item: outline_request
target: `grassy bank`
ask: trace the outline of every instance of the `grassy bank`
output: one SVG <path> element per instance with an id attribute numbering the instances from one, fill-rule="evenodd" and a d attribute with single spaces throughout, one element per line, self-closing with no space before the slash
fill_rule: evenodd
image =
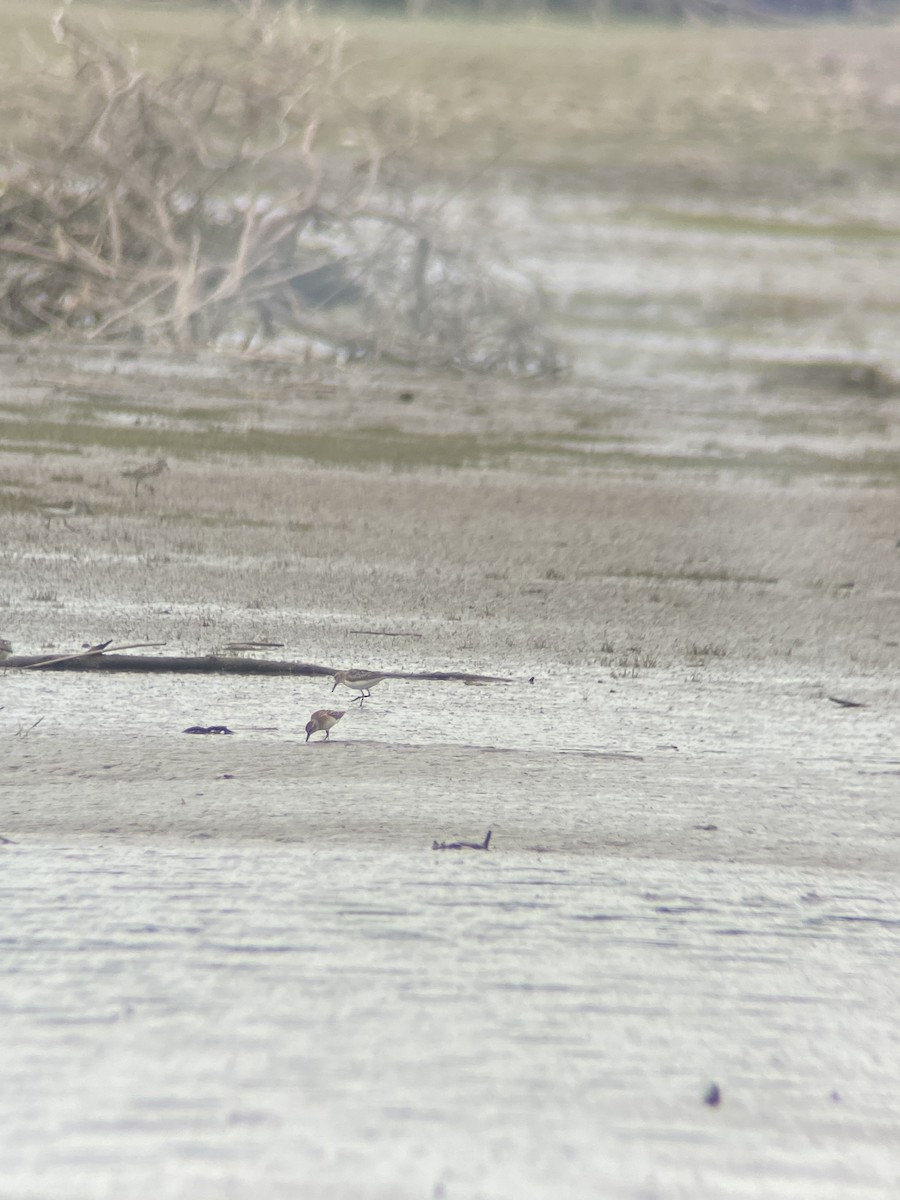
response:
<path id="1" fill-rule="evenodd" d="M 387 108 L 412 93 L 419 118 L 419 154 L 423 164 L 458 175 L 476 171 L 488 164 L 544 182 L 620 191 L 810 199 L 818 192 L 860 186 L 890 187 L 900 181 L 900 130 L 896 76 L 900 28 L 833 25 L 781 28 L 664 27 L 620 25 L 580 26 L 539 22 L 496 24 L 468 21 L 410 21 L 359 16 L 318 17 L 323 26 L 345 26 L 361 92 L 375 86 Z M 135 42 L 141 63 L 159 68 L 192 39 L 208 44 L 222 36 L 228 19 L 221 11 L 136 4 L 75 5 L 83 20 L 102 21 Z M 52 46 L 47 24 L 56 5 L 39 0 L 0 4 L 0 55 L 10 63 L 23 62 L 21 34 L 48 50 Z"/>

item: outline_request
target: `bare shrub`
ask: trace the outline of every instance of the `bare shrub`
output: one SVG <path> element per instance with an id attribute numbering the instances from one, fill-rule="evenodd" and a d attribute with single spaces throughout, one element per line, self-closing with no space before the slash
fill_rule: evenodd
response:
<path id="1" fill-rule="evenodd" d="M 140 69 L 130 48 L 72 21 L 64 8 L 53 23 L 59 52 L 12 87 L 5 101 L 20 136 L 0 158 L 0 324 L 13 333 L 76 332 L 87 339 L 130 339 L 181 347 L 254 341 L 299 333 L 349 355 L 375 355 L 397 360 L 541 374 L 559 368 L 559 355 L 540 329 L 542 303 L 537 289 L 454 230 L 441 205 L 419 197 L 402 162 L 418 136 L 413 103 L 356 94 L 341 34 L 318 35 L 289 8 L 270 10 L 254 0 L 235 17 L 218 46 L 188 52 L 164 73 Z"/>

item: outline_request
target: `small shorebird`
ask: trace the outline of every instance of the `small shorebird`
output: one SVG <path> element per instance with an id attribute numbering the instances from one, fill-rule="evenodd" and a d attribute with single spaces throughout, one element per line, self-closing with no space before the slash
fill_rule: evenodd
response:
<path id="1" fill-rule="evenodd" d="M 135 496 L 137 496 L 139 487 L 150 479 L 158 476 L 168 468 L 168 464 L 165 458 L 160 457 L 152 463 L 147 464 L 128 470 L 120 472 L 121 477 L 135 480 Z"/>
<path id="2" fill-rule="evenodd" d="M 86 503 L 69 499 L 61 502 L 48 502 L 40 504 L 40 511 L 46 519 L 48 529 L 53 518 L 60 518 L 67 529 L 73 529 L 68 523 L 67 517 L 76 516 L 90 513 L 90 509 Z"/>
<path id="3" fill-rule="evenodd" d="M 361 669 L 351 669 L 347 671 L 341 670 L 333 672 L 334 683 L 332 693 L 340 683 L 349 689 L 360 692 L 357 698 L 362 706 L 363 699 L 369 696 L 372 688 L 384 680 L 386 676 L 372 671 Z"/>
<path id="4" fill-rule="evenodd" d="M 13 648 L 10 641 L 4 638 L 0 638 L 0 661 L 1 661 L 9 657 L 12 653 Z"/>
<path id="5" fill-rule="evenodd" d="M 331 728 L 345 715 L 345 711 L 331 710 L 318 710 L 312 714 L 306 726 L 306 741 L 308 742 L 311 735 L 316 731 L 324 730 L 326 735 L 325 740 L 329 739 Z"/>

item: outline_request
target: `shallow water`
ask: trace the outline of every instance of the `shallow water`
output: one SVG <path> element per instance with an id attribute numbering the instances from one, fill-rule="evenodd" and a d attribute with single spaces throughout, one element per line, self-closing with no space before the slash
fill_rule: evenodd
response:
<path id="1" fill-rule="evenodd" d="M 4 847 L 2 903 L 4 1195 L 60 1198 L 278 1196 L 352 1197 L 711 1196 L 888 1196 L 899 1171 L 896 1006 L 900 979 L 898 895 L 894 881 L 741 866 L 492 854 L 474 856 L 266 845 L 94 844 L 78 838 Z M 713 1079 L 723 1092 L 718 1110 L 701 1102 Z"/>
<path id="2" fill-rule="evenodd" d="M 894 373 L 900 368 L 894 326 L 898 248 L 888 237 L 873 246 L 865 227 L 806 213 L 796 227 L 747 208 L 729 214 L 750 219 L 753 231 L 731 228 L 720 210 L 670 203 L 635 211 L 631 205 L 613 206 L 606 197 L 554 195 L 530 202 L 522 197 L 507 197 L 504 225 L 520 238 L 521 264 L 534 272 L 554 298 L 565 340 L 571 344 L 580 373 L 615 383 L 664 377 L 684 391 L 687 404 L 703 403 L 711 389 L 724 404 L 741 400 L 768 363 L 783 361 L 877 361 Z"/>

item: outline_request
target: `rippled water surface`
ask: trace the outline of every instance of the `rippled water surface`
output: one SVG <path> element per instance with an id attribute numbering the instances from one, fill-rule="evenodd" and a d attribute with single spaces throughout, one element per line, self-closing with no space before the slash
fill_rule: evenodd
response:
<path id="1" fill-rule="evenodd" d="M 4 1195 L 65 1198 L 275 1196 L 351 1197 L 678 1196 L 888 1196 L 900 1169 L 897 1086 L 900 907 L 894 881 L 733 866 L 544 855 L 461 855 L 243 844 L 93 844 L 78 838 L 4 847 L 0 925 L 2 943 Z M 701 1102 L 711 1080 L 723 1091 L 718 1109 Z"/>

